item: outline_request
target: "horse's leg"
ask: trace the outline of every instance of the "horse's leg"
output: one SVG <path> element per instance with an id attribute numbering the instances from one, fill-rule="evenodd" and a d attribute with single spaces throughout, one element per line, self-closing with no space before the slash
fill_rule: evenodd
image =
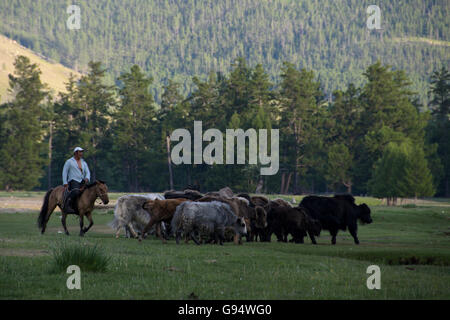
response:
<path id="1" fill-rule="evenodd" d="M 92 216 L 92 212 L 88 212 L 86 215 L 87 219 L 89 220 L 89 224 L 87 228 L 84 228 L 84 233 L 87 233 L 90 228 L 91 228 L 94 223 L 93 222 Z"/>
<path id="2" fill-rule="evenodd" d="M 85 234 L 84 230 L 83 225 L 84 227 L 84 214 L 80 213 L 79 217 L 80 221 L 80 236 L 84 236 L 84 232 Z"/>
<path id="3" fill-rule="evenodd" d="M 62 212 L 62 217 L 61 221 L 66 235 L 69 235 L 69 233 L 66 226 L 66 217 L 67 217 L 66 213 Z"/>

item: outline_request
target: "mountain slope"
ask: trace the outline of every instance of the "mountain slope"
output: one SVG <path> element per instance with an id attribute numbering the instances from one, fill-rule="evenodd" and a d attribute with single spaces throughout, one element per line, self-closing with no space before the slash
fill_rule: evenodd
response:
<path id="1" fill-rule="evenodd" d="M 201 0 L 190 1 L 180 0 L 101 0 L 80 2 L 81 14 L 81 30 L 68 30 L 65 25 L 69 15 L 65 11 L 71 2 L 63 0 L 20 1 L 0 0 L 0 31 L 30 48 L 77 70 L 85 70 L 89 60 L 100 60 L 108 67 L 110 83 L 122 72 L 127 71 L 132 64 L 138 64 L 155 78 L 154 87 L 157 100 L 161 92 L 161 86 L 170 78 L 182 83 L 184 94 L 191 89 L 191 77 L 195 75 L 205 76 L 211 71 L 227 72 L 233 60 L 239 56 L 244 56 L 252 66 L 261 62 L 274 81 L 278 78 L 283 60 L 287 60 L 298 66 L 314 70 L 322 82 L 324 90 L 329 94 L 335 89 L 342 89 L 350 82 L 361 84 L 364 70 L 377 60 L 406 71 L 413 82 L 412 88 L 418 92 L 422 101 L 426 101 L 428 86 L 428 78 L 432 71 L 450 63 L 449 45 L 450 37 L 448 0 L 412 0 L 398 1 L 382 0 L 376 1 L 381 10 L 381 31 L 366 29 L 367 8 L 374 1 L 368 0 L 223 0 L 219 1 Z M 426 41 L 400 41 L 396 39 L 426 39 Z"/>
<path id="2" fill-rule="evenodd" d="M 15 41 L 0 35 L 0 97 L 1 95 L 0 103 L 7 101 L 10 97 L 10 95 L 7 91 L 9 84 L 8 74 L 13 73 L 14 71 L 14 63 L 15 59 L 18 55 L 22 55 L 28 57 L 32 63 L 37 63 L 42 73 L 41 78 L 42 82 L 47 83 L 50 89 L 54 91 L 55 94 L 65 91 L 65 82 L 67 82 L 71 72 L 76 76 L 80 75 L 79 73 L 60 64 L 50 62 L 32 51 L 20 45 Z"/>

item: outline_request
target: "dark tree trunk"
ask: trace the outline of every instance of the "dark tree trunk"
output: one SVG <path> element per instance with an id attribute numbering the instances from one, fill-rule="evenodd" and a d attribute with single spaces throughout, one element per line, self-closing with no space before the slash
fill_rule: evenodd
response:
<path id="1" fill-rule="evenodd" d="M 264 194 L 267 194 L 268 190 L 267 183 L 267 176 L 265 176 L 264 179 Z"/>
<path id="2" fill-rule="evenodd" d="M 280 194 L 285 194 L 285 177 L 286 173 L 284 171 L 281 176 L 281 183 L 280 190 Z"/>
<path id="3" fill-rule="evenodd" d="M 173 176 L 171 163 L 170 146 L 170 137 L 168 136 L 166 136 L 167 157 L 168 163 L 169 177 L 169 181 L 170 189 L 173 190 Z"/>
<path id="4" fill-rule="evenodd" d="M 261 175 L 259 178 L 255 192 L 255 193 L 259 194 L 257 193 L 261 193 L 264 185 L 263 177 Z"/>
<path id="5" fill-rule="evenodd" d="M 296 194 L 298 193 L 298 175 L 297 168 L 295 168 L 294 171 L 294 188 L 293 193 Z"/>
<path id="6" fill-rule="evenodd" d="M 450 193 L 449 180 L 450 179 L 446 178 L 445 183 L 445 197 L 448 197 L 446 198 L 450 197 Z"/>
<path id="7" fill-rule="evenodd" d="M 52 178 L 51 180 L 52 172 L 52 149 L 53 131 L 53 122 L 50 122 L 49 129 L 49 136 L 48 155 L 49 160 L 48 173 L 48 188 L 49 190 L 52 186 Z"/>
<path id="8" fill-rule="evenodd" d="M 289 188 L 291 180 L 293 174 L 291 171 L 288 176 L 288 177 L 285 187 L 285 194 L 288 194 L 289 192 Z"/>
<path id="9" fill-rule="evenodd" d="M 92 181 L 96 181 L 96 173 L 97 163 L 96 156 L 94 156 L 93 159 L 93 167 L 91 179 Z"/>
<path id="10" fill-rule="evenodd" d="M 139 188 L 138 175 L 138 162 L 136 158 L 135 157 L 134 164 L 134 186 L 135 192 L 139 192 Z"/>
<path id="11" fill-rule="evenodd" d="M 126 173 L 128 189 L 127 191 L 130 192 L 132 191 L 132 184 L 131 167 L 129 162 L 127 159 L 126 164 Z"/>
<path id="12" fill-rule="evenodd" d="M 344 185 L 347 189 L 347 193 L 350 194 L 352 194 L 352 183 L 350 182 L 346 183 L 344 183 Z"/>

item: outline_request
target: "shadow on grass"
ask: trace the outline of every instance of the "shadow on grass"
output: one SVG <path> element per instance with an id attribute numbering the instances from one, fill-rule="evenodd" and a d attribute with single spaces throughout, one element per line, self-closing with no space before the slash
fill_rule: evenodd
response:
<path id="1" fill-rule="evenodd" d="M 309 255 L 324 256 L 337 257 L 347 259 L 367 261 L 389 265 L 423 265 L 446 266 L 450 266 L 450 254 L 440 252 L 402 249 L 397 249 L 387 248 L 382 250 L 371 250 L 367 251 L 361 250 L 327 250 L 323 252 L 317 252 L 309 251 L 303 253 Z"/>

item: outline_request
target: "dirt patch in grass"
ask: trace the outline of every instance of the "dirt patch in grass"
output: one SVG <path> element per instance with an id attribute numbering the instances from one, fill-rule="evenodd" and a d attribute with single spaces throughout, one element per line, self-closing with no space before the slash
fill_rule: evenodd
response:
<path id="1" fill-rule="evenodd" d="M 0 197 L 0 213 L 16 213 L 21 212 L 40 211 L 43 201 L 43 196 L 22 198 L 24 197 L 9 196 L 11 197 Z M 113 210 L 116 202 L 115 200 L 111 200 L 108 205 L 104 205 L 99 201 L 96 202 L 95 209 L 98 210 Z M 55 212 L 60 212 L 60 208 L 56 207 Z"/>
<path id="2" fill-rule="evenodd" d="M 403 199 L 400 201 L 398 201 L 397 206 L 406 206 L 406 208 L 414 208 L 420 206 L 433 206 L 446 207 L 450 207 L 450 204 L 448 200 L 449 199 L 441 198 L 432 199 L 434 198 L 428 198 L 426 199 Z M 381 205 L 386 205 L 386 199 L 382 199 L 381 201 Z"/>
<path id="3" fill-rule="evenodd" d="M 94 224 L 90 230 L 88 231 L 87 235 L 94 233 L 107 234 L 111 235 L 111 237 L 114 237 L 115 233 L 113 229 L 106 225 L 96 225 L 94 220 Z M 70 234 L 78 235 L 80 230 L 78 219 L 78 217 L 74 217 L 67 221 L 67 228 Z M 64 230 L 61 224 L 58 226 L 54 226 L 46 228 L 46 234 L 64 234 Z M 85 227 L 89 224 L 85 219 L 84 225 Z"/>
<path id="4" fill-rule="evenodd" d="M 111 234 L 109 235 L 113 236 L 115 235 L 115 231 L 110 227 L 106 225 L 97 225 L 96 227 L 95 223 L 93 227 L 92 226 L 92 231 L 94 231 L 98 233 L 107 234 Z"/>
<path id="5" fill-rule="evenodd" d="M 49 255 L 49 252 L 48 252 L 44 250 L 39 250 L 21 249 L 1 248 L 0 249 L 0 256 L 12 256 L 25 257 L 29 257 L 42 256 Z"/>
<path id="6" fill-rule="evenodd" d="M 0 214 L 23 213 L 38 212 L 38 210 L 35 210 L 23 208 L 0 208 Z"/>
<path id="7" fill-rule="evenodd" d="M 2 211 L 6 211 L 5 209 L 10 210 L 6 212 L 11 212 L 12 209 L 17 210 L 12 212 L 22 212 L 21 209 L 22 209 L 28 212 L 31 210 L 40 210 L 42 205 L 43 198 L 39 197 L 21 198 L 12 196 L 10 197 L 0 197 L 0 208 Z"/>

